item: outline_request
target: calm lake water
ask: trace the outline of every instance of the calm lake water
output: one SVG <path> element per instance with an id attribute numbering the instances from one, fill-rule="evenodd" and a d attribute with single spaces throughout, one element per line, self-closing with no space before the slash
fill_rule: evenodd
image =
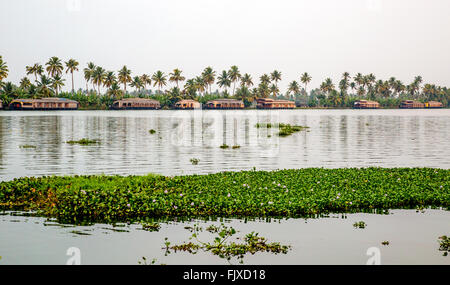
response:
<path id="1" fill-rule="evenodd" d="M 318 219 L 292 219 L 268 222 L 260 221 L 226 220 L 225 224 L 232 226 L 238 231 L 237 236 L 241 238 L 252 231 L 256 231 L 270 242 L 274 241 L 293 247 L 288 253 L 275 255 L 266 253 L 247 254 L 244 258 L 244 264 L 350 264 L 365 265 L 371 256 L 367 255 L 367 250 L 372 247 L 377 247 L 380 251 L 380 264 L 450 264 L 450 256 L 443 256 L 443 252 L 439 251 L 438 237 L 448 233 L 450 216 L 450 211 L 434 210 L 426 210 L 418 213 L 414 210 L 393 210 L 388 215 L 372 214 L 360 214 L 334 215 Z M 164 256 L 164 238 L 168 237 L 171 244 L 180 244 L 188 241 L 191 233 L 183 228 L 195 222 L 180 222 L 162 223 L 160 232 L 149 232 L 141 230 L 141 226 L 134 224 L 122 224 L 116 227 L 110 225 L 98 224 L 91 226 L 80 226 L 62 225 L 42 218 L 22 217 L 3 215 L 0 219 L 0 264 L 65 264 L 70 257 L 66 253 L 71 246 L 79 248 L 81 255 L 81 264 L 138 264 L 143 256 L 149 261 L 156 257 L 156 264 L 228 264 L 225 260 L 207 253 L 200 252 L 194 255 L 187 253 L 174 253 Z M 198 239 L 205 242 L 212 242 L 214 237 L 211 233 L 202 233 Z M 364 229 L 353 228 L 353 223 L 364 220 L 367 225 Z M 221 225 L 219 221 L 211 222 L 199 221 L 203 229 L 212 224 Z M 389 245 L 382 245 L 382 241 L 389 241 Z M 239 264 L 234 259 L 231 264 Z"/>
<path id="2" fill-rule="evenodd" d="M 378 166 L 383 167 L 423 167 L 450 168 L 449 150 L 450 146 L 450 109 L 435 110 L 290 110 L 268 111 L 255 110 L 223 111 L 100 111 L 21 112 L 0 111 L 0 180 L 9 180 L 15 177 L 26 176 L 77 174 L 146 174 L 150 172 L 168 175 L 179 175 L 195 173 L 210 173 L 222 171 L 234 171 L 254 168 L 268 170 L 290 168 L 323 167 L 329 168 Z M 308 126 L 308 130 L 286 137 L 276 136 L 276 129 L 255 128 L 257 122 L 287 123 Z M 82 138 L 99 139 L 101 144 L 85 146 L 66 144 L 67 140 L 77 140 Z M 190 158 L 200 159 L 199 165 L 192 165 Z M 21 148 L 20 145 L 35 145 L 37 148 Z M 219 148 L 224 143 L 230 145 L 229 149 Z M 232 145 L 240 145 L 239 149 L 231 149 Z M 156 133 L 150 134 L 149 129 L 154 129 Z"/>
<path id="3" fill-rule="evenodd" d="M 450 109 L 436 110 L 343 110 L 217 111 L 96 111 L 24 112 L 0 111 L 0 181 L 26 176 L 85 174 L 118 174 L 122 175 L 156 173 L 172 175 L 198 174 L 252 169 L 269 170 L 289 168 L 322 167 L 330 168 L 349 167 L 423 167 L 450 168 Z M 392 210 L 390 215 L 366 214 L 333 215 L 317 219 L 293 219 L 269 222 L 259 221 L 227 220 L 226 224 L 231 225 L 244 234 L 255 231 L 273 241 L 291 245 L 293 249 L 286 255 L 257 254 L 244 258 L 245 264 L 365 264 L 370 257 L 366 254 L 368 247 L 377 247 L 381 250 L 381 264 L 450 264 L 450 257 L 444 257 L 438 250 L 438 236 L 449 235 L 450 212 L 442 210 L 427 210 L 423 213 L 412 210 Z M 147 232 L 134 224 L 117 227 L 99 224 L 88 226 L 61 225 L 43 218 L 17 216 L 13 213 L 3 213 L 0 218 L 0 264 L 65 264 L 68 258 L 66 252 L 69 247 L 78 247 L 82 253 L 81 264 L 137 264 L 143 255 L 149 260 L 157 257 L 157 263 L 174 264 L 227 264 L 223 260 L 205 253 L 194 255 L 180 253 L 164 256 L 163 246 L 165 236 L 173 243 L 187 242 L 190 233 L 183 228 L 194 223 L 163 223 L 160 232 Z M 256 128 L 255 124 L 268 122 L 309 126 L 306 130 L 287 137 L 276 136 L 276 129 Z M 83 146 L 64 143 L 82 138 L 99 139 L 101 144 Z M 354 229 L 352 224 L 364 220 L 368 226 L 364 229 Z M 200 159 L 199 165 L 192 165 L 190 158 Z M 37 148 L 20 148 L 24 145 L 33 145 Z M 230 149 L 219 148 L 225 142 Z M 388 247 L 380 244 L 384 241 L 390 241 Z M 202 235 L 208 242 L 212 236 Z"/>

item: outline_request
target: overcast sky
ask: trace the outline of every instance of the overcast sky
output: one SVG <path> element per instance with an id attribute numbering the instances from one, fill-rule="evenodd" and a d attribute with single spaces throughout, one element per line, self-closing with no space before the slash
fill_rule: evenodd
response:
<path id="1" fill-rule="evenodd" d="M 159 69 L 167 73 L 176 68 L 182 69 L 187 78 L 198 75 L 207 66 L 212 66 L 218 73 L 236 64 L 243 73 L 250 72 L 256 85 L 261 74 L 271 72 L 276 69 L 282 72 L 282 93 L 290 81 L 299 80 L 300 74 L 306 71 L 314 77 L 311 85 L 316 87 L 327 77 L 331 77 L 336 84 L 343 72 L 358 73 L 374 73 L 379 78 L 387 79 L 393 75 L 407 84 L 417 75 L 422 75 L 425 82 L 450 86 L 450 0 L 444 0 L 214 0 L 10 0 L 0 0 L 0 54 L 9 66 L 10 74 L 7 80 L 17 83 L 25 74 L 25 66 L 37 63 L 45 64 L 50 56 L 58 56 L 64 61 L 73 58 L 80 62 L 80 72 L 75 77 L 75 88 L 85 87 L 82 71 L 88 61 L 92 61 L 108 70 L 118 71 L 125 63 L 132 71 L 132 75 L 151 74 Z M 66 90 L 70 89 L 70 79 L 67 75 Z"/>

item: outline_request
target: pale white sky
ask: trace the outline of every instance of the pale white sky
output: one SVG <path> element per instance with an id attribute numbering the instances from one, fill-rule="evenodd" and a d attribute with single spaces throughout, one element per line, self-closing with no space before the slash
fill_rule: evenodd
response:
<path id="1" fill-rule="evenodd" d="M 422 75 L 425 82 L 450 86 L 450 1 L 444 0 L 206 0 L 0 0 L 0 54 L 9 66 L 10 74 L 7 80 L 17 83 L 25 74 L 25 66 L 39 62 L 44 65 L 50 56 L 57 56 L 65 61 L 72 57 L 80 61 L 80 71 L 75 77 L 75 88 L 85 87 L 82 71 L 88 61 L 92 61 L 108 70 L 116 71 L 125 64 L 132 70 L 132 75 L 151 74 L 158 69 L 167 73 L 176 68 L 182 69 L 187 78 L 198 75 L 207 66 L 212 66 L 218 74 L 232 65 L 237 65 L 243 73 L 250 72 L 256 85 L 261 74 L 271 72 L 275 69 L 282 71 L 282 93 L 290 81 L 299 80 L 300 74 L 306 71 L 313 75 L 311 86 L 316 87 L 327 77 L 331 77 L 336 85 L 343 71 L 358 73 L 373 73 L 379 78 L 387 79 L 393 75 L 407 84 L 417 75 Z M 70 79 L 67 75 L 65 90 L 70 90 Z"/>

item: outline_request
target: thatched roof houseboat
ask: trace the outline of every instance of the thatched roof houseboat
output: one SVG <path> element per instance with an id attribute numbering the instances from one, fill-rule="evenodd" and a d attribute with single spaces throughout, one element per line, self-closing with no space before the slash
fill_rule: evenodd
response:
<path id="1" fill-rule="evenodd" d="M 379 103 L 375 101 L 363 100 L 359 100 L 355 102 L 353 108 L 358 109 L 376 109 L 380 108 L 380 104 Z"/>
<path id="2" fill-rule="evenodd" d="M 177 109 L 196 109 L 201 108 L 201 104 L 197 101 L 189 99 L 183 99 L 185 100 L 181 100 L 176 103 L 175 103 L 174 107 Z"/>
<path id="3" fill-rule="evenodd" d="M 115 101 L 114 101 L 111 107 L 113 109 L 128 109 L 126 110 L 133 109 L 159 109 L 161 108 L 160 103 L 159 101 L 153 99 L 137 98 L 125 98 L 127 99 L 123 99 Z"/>
<path id="4" fill-rule="evenodd" d="M 426 102 L 425 105 L 426 108 L 443 108 L 443 104 L 441 102 L 433 101 L 428 101 L 430 102 Z"/>
<path id="5" fill-rule="evenodd" d="M 239 100 L 231 99 L 218 99 L 209 101 L 205 104 L 205 108 L 210 109 L 242 109 L 245 107 L 243 102 Z"/>
<path id="6" fill-rule="evenodd" d="M 425 106 L 426 105 L 418 101 L 412 100 L 406 100 L 401 102 L 399 108 L 405 108 L 409 109 L 418 108 L 424 108 Z"/>
<path id="7" fill-rule="evenodd" d="M 257 99 L 257 108 L 260 109 L 293 109 L 296 107 L 295 102 L 287 100 L 277 100 L 269 98 L 261 98 Z"/>
<path id="8" fill-rule="evenodd" d="M 16 99 L 12 101 L 9 105 L 9 109 L 14 110 L 77 110 L 80 104 L 76 101 L 65 98 L 56 98 L 50 97 L 52 98 L 28 99 Z"/>

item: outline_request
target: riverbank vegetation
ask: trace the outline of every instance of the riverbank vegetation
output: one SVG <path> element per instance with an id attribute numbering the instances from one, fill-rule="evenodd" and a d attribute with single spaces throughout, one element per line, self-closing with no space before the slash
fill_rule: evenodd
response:
<path id="1" fill-rule="evenodd" d="M 426 168 L 391 168 L 335 169 L 310 168 L 295 170 L 226 172 L 206 175 L 195 175 L 168 177 L 155 175 L 139 176 L 106 176 L 100 175 L 61 177 L 20 178 L 5 182 L 0 182 L 0 210 L 11 210 L 34 211 L 38 214 L 73 223 L 84 221 L 97 222 L 131 221 L 152 218 L 191 217 L 299 217 L 334 212 L 357 212 L 381 209 L 428 207 L 428 206 L 450 208 L 450 170 Z"/>
<path id="2" fill-rule="evenodd" d="M 250 74 L 241 72 L 236 65 L 217 73 L 212 67 L 207 67 L 198 75 L 187 79 L 179 68 L 168 73 L 158 70 L 151 74 L 133 75 L 131 70 L 125 65 L 117 71 L 108 70 L 89 62 L 82 71 L 77 60 L 73 59 L 63 62 L 57 57 L 51 57 L 44 65 L 37 63 L 25 67 L 25 75 L 18 84 L 6 81 L 9 71 L 7 64 L 0 55 L 0 98 L 6 106 L 15 98 L 36 98 L 57 96 L 79 101 L 81 109 L 108 109 L 114 100 L 132 97 L 138 97 L 158 100 L 163 108 L 169 108 L 182 99 L 196 99 L 201 103 L 220 98 L 233 98 L 243 100 L 246 107 L 253 106 L 256 98 L 269 98 L 295 100 L 298 106 L 325 108 L 351 108 L 355 101 L 362 99 L 377 100 L 383 108 L 397 108 L 402 100 L 415 99 L 423 102 L 432 101 L 442 102 L 445 107 L 450 107 L 450 89 L 446 87 L 424 82 L 422 76 L 416 76 L 413 81 L 407 84 L 394 77 L 387 79 L 377 79 L 374 74 L 364 74 L 358 73 L 352 76 L 347 72 L 343 72 L 338 82 L 333 82 L 331 78 L 326 78 L 316 88 L 307 88 L 312 79 L 311 75 L 305 72 L 289 83 L 285 91 L 280 90 L 279 84 L 283 78 L 282 72 L 276 70 L 262 74 L 256 81 Z M 77 72 L 83 72 L 86 85 L 81 88 L 75 89 L 73 75 Z M 70 91 L 63 91 L 66 81 L 64 74 L 68 76 Z M 213 92 L 212 85 L 218 88 Z"/>

